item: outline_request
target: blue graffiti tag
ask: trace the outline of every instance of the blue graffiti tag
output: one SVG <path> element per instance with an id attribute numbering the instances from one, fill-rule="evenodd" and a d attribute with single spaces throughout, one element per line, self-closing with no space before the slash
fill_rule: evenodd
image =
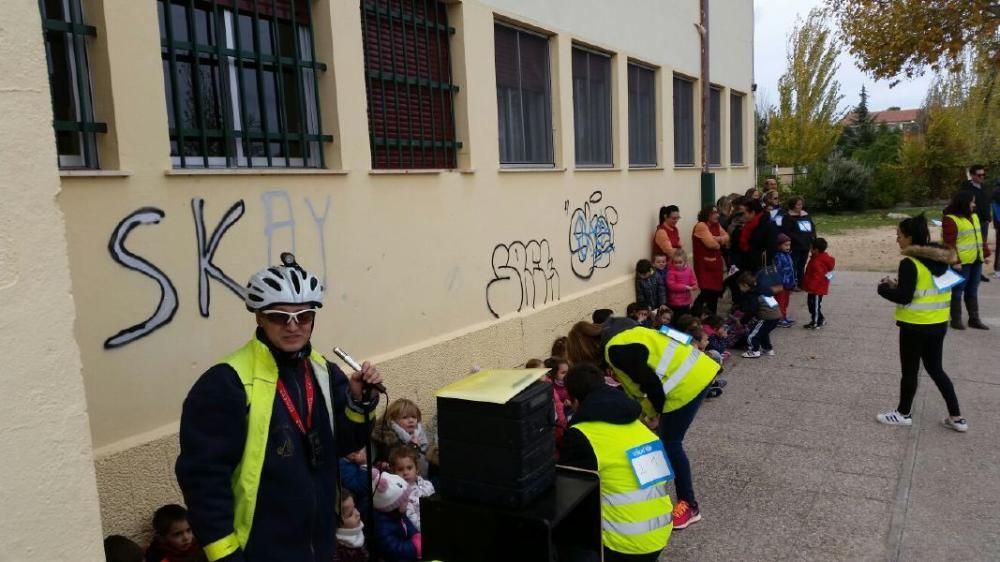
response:
<path id="1" fill-rule="evenodd" d="M 569 247 L 573 272 L 578 278 L 589 279 L 593 274 L 595 269 L 609 268 L 615 250 L 614 239 L 614 228 L 619 219 L 616 208 L 609 205 L 602 208 L 596 207 L 603 199 L 603 193 L 599 190 L 592 193 L 582 208 L 575 209 L 570 219 Z"/>

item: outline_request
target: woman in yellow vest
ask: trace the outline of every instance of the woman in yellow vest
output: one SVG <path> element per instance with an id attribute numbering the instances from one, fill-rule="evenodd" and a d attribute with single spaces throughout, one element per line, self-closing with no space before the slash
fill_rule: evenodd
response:
<path id="1" fill-rule="evenodd" d="M 599 473 L 602 510 L 602 538 L 605 562 L 655 562 L 668 542 L 672 529 L 672 506 L 667 487 L 672 475 L 660 439 L 640 421 L 642 407 L 623 393 L 606 385 L 603 374 L 596 366 L 585 363 L 571 368 L 564 380 L 575 414 L 565 435 L 559 464 L 595 471 Z"/>
<path id="2" fill-rule="evenodd" d="M 897 409 L 877 414 L 877 421 L 889 425 L 912 426 L 911 407 L 917 389 L 920 361 L 946 401 L 949 416 L 943 419 L 944 426 L 959 432 L 967 432 L 968 424 L 962 416 L 953 384 L 943 369 L 943 345 L 948 326 L 951 291 L 949 287 L 958 277 L 949 279 L 950 266 L 957 258 L 953 249 L 930 244 L 930 236 L 925 216 L 921 215 L 901 221 L 897 230 L 897 242 L 904 256 L 899 265 L 897 279 L 884 278 L 878 287 L 879 295 L 896 304 L 895 319 L 900 332 L 899 344 L 902 375 L 900 385 L 900 397 Z"/>
<path id="3" fill-rule="evenodd" d="M 990 329 L 980 320 L 979 311 L 978 292 L 984 263 L 990 256 L 990 249 L 983 236 L 975 200 L 975 195 L 970 191 L 963 190 L 956 193 L 948 207 L 944 211 L 942 223 L 942 240 L 945 246 L 957 250 L 958 262 L 954 267 L 966 280 L 953 288 L 951 302 L 951 328 L 965 330 L 962 320 L 962 304 L 963 296 L 969 315 L 968 327 L 985 330 Z"/>
<path id="4" fill-rule="evenodd" d="M 673 513 L 674 530 L 679 530 L 701 520 L 700 509 L 695 497 L 690 466 L 683 445 L 684 436 L 694 419 L 712 381 L 719 370 L 719 364 L 686 342 L 687 335 L 671 331 L 671 335 L 640 326 L 633 319 L 611 317 L 600 326 L 585 322 L 577 323 L 568 334 L 567 351 L 572 364 L 586 363 L 609 366 L 627 394 L 641 405 L 645 417 L 658 432 L 676 476 L 675 483 L 678 501 Z"/>

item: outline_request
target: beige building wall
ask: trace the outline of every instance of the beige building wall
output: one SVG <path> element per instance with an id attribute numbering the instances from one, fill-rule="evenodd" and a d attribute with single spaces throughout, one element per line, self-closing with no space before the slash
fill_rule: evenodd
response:
<path id="1" fill-rule="evenodd" d="M 5 362 L 0 374 L 0 481 L 0 559 L 21 562 L 48 562 L 104 559 L 93 462 L 79 351 L 73 336 L 74 313 L 63 217 L 54 199 L 60 188 L 51 128 L 52 112 L 37 2 L 30 0 L 5 1 L 0 17 L 0 114 L 3 118 L 3 133 L 0 137 L 0 188 L 0 349 Z"/>
<path id="2" fill-rule="evenodd" d="M 546 354 L 552 340 L 599 306 L 622 310 L 633 299 L 632 270 L 637 259 L 648 257 L 658 207 L 672 202 L 681 206 L 686 241 L 700 203 L 699 169 L 673 167 L 672 82 L 673 72 L 698 77 L 697 1 L 638 0 L 621 4 L 600 0 L 451 2 L 453 74 L 460 89 L 454 101 L 459 139 L 463 142 L 456 170 L 372 171 L 369 149 L 360 14 L 356 0 L 314 0 L 317 52 L 328 67 L 319 82 L 324 130 L 336 139 L 326 147 L 327 170 L 178 170 L 171 168 L 155 2 L 86 2 L 90 22 L 100 30 L 91 50 L 98 117 L 109 124 L 101 144 L 104 172 L 64 174 L 59 202 L 66 217 L 73 291 L 77 307 L 76 336 L 81 351 L 105 531 L 141 534 L 154 507 L 180 498 L 172 473 L 181 400 L 200 373 L 251 336 L 253 323 L 236 292 L 212 277 L 199 288 L 201 265 L 212 265 L 242 286 L 250 274 L 292 249 L 302 264 L 327 278 L 327 301 L 313 340 L 325 352 L 335 345 L 380 363 L 393 397 L 412 396 L 431 414 L 435 389 L 467 373 L 471 366 L 512 366 Z M 497 17 L 549 33 L 556 168 L 548 170 L 500 169 L 492 27 Z M 574 160 L 571 53 L 574 41 L 613 52 L 614 168 L 577 170 Z M 714 1 L 713 24 L 726 31 L 713 35 L 714 84 L 744 93 L 751 92 L 752 1 L 748 0 Z M 659 168 L 628 169 L 627 61 L 631 58 L 656 67 Z M 612 253 L 582 260 L 570 251 L 570 242 L 595 235 L 573 218 L 607 219 L 615 241 Z M 744 190 L 753 181 L 751 168 L 726 165 L 716 170 L 718 194 Z M 752 100 L 748 94 L 744 114 L 745 160 L 752 163 Z M 723 163 L 729 162 L 728 109 L 723 108 Z M 216 248 L 198 242 L 201 227 L 206 241 L 219 234 Z"/>

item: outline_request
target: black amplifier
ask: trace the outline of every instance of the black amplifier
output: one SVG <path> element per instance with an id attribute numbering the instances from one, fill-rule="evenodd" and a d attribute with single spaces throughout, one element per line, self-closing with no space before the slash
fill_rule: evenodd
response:
<path id="1" fill-rule="evenodd" d="M 537 381 L 503 404 L 437 397 L 437 425 L 440 459 L 440 491 L 445 497 L 477 501 L 512 508 L 523 507 L 547 490 L 555 479 L 555 443 L 554 436 L 555 418 L 552 387 L 549 382 Z"/>

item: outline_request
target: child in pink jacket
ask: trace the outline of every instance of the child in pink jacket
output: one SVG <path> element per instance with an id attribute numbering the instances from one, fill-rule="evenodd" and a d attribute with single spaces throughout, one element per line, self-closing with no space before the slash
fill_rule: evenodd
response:
<path id="1" fill-rule="evenodd" d="M 698 289 L 697 280 L 693 268 L 689 265 L 686 253 L 681 249 L 677 249 L 672 257 L 671 266 L 667 274 L 668 300 L 669 307 L 673 310 L 673 317 L 675 321 L 682 315 L 690 313 L 691 305 L 694 299 L 694 292 Z"/>

